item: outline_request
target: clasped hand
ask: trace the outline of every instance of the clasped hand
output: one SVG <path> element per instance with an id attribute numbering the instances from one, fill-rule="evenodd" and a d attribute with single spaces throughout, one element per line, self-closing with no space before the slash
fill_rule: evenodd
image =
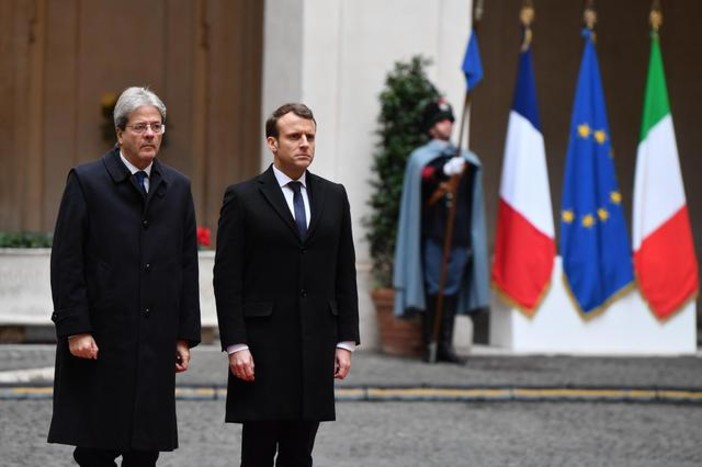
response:
<path id="1" fill-rule="evenodd" d="M 446 176 L 450 176 L 457 175 L 463 172 L 465 165 L 465 159 L 460 156 L 455 156 L 450 159 L 445 163 L 443 167 L 443 171 Z"/>

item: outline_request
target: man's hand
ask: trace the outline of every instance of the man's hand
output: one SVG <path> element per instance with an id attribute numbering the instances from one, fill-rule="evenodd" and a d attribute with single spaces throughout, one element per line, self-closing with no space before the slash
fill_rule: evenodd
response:
<path id="1" fill-rule="evenodd" d="M 335 369 L 334 378 L 342 380 L 349 374 L 351 367 L 351 359 L 352 353 L 348 350 L 337 347 L 335 357 Z"/>
<path id="2" fill-rule="evenodd" d="M 188 341 L 184 340 L 178 340 L 176 346 L 176 360 L 175 369 L 176 373 L 186 372 L 189 367 L 190 355 L 190 350 Z"/>
<path id="3" fill-rule="evenodd" d="M 229 369 L 234 376 L 248 382 L 253 382 L 255 378 L 254 373 L 254 361 L 251 353 L 249 349 L 235 352 L 229 355 Z"/>
<path id="4" fill-rule="evenodd" d="M 464 158 L 460 156 L 455 156 L 450 159 L 445 163 L 443 167 L 443 171 L 446 176 L 452 176 L 457 175 L 463 172 L 465 166 L 465 162 L 466 162 Z"/>
<path id="5" fill-rule="evenodd" d="M 98 356 L 98 347 L 91 333 L 83 333 L 69 336 L 68 340 L 70 353 L 74 356 L 80 358 L 97 360 Z"/>

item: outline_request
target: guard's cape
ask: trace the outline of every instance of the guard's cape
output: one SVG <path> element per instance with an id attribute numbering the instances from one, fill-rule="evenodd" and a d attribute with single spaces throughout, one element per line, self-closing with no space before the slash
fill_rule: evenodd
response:
<path id="1" fill-rule="evenodd" d="M 441 154 L 447 152 L 447 146 L 438 140 L 434 140 L 416 149 L 409 156 L 405 172 L 398 224 L 393 279 L 395 294 L 394 313 L 398 316 L 410 315 L 414 312 L 426 310 L 424 283 L 421 252 L 422 168 Z M 487 308 L 489 301 L 489 282 L 485 214 L 482 181 L 482 166 L 476 154 L 462 149 L 461 154 L 475 172 L 472 197 L 471 237 L 473 256 L 468 273 L 464 275 L 459 296 L 457 313 L 464 314 L 480 311 Z M 456 147 L 448 146 L 454 154 Z"/>

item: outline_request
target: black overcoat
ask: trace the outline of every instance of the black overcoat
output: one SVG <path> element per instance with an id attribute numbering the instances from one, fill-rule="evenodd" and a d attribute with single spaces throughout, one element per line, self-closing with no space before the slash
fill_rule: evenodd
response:
<path id="1" fill-rule="evenodd" d="M 214 286 L 221 341 L 224 350 L 230 345 L 243 343 L 249 346 L 254 362 L 255 382 L 244 382 L 229 373 L 225 421 L 234 422 L 265 420 L 334 420 L 334 373 L 336 344 L 343 341 L 359 342 L 357 288 L 349 203 L 344 187 L 307 172 L 306 178 L 311 214 L 308 232 L 304 241 L 300 240 L 292 215 L 271 167 L 253 180 L 228 187 L 225 194 L 219 222 L 214 273 Z"/>
<path id="2" fill-rule="evenodd" d="M 171 451 L 178 446 L 175 403 L 175 352 L 177 339 L 187 339 L 192 347 L 200 341 L 200 322 L 196 225 L 189 179 L 155 159 L 152 167 L 149 193 L 145 197 L 115 149 L 97 161 L 78 166 L 70 171 L 57 219 L 51 261 L 51 280 L 57 341 L 53 415 L 48 440 L 52 442 L 104 449 Z M 68 348 L 67 335 L 92 332 L 99 350 L 97 361 L 72 357 Z"/>

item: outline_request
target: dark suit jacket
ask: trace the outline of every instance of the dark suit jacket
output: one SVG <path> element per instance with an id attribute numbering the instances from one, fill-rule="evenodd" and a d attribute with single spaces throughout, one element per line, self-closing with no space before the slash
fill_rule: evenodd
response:
<path id="1" fill-rule="evenodd" d="M 214 273 L 214 286 L 222 347 L 245 342 L 249 346 L 254 360 L 255 382 L 245 382 L 229 374 L 226 415 L 227 422 L 260 420 L 334 420 L 334 372 L 336 343 L 343 341 L 359 342 L 357 293 L 355 263 L 348 198 L 343 187 L 307 172 L 307 184 L 311 213 L 309 228 L 305 241 L 300 240 L 292 215 L 271 167 L 264 173 L 248 181 L 227 188 L 219 222 Z"/>
<path id="2" fill-rule="evenodd" d="M 49 435 L 50 442 L 108 449 L 172 450 L 177 447 L 175 400 L 175 349 L 177 339 L 187 339 L 194 345 L 200 341 L 200 322 L 196 225 L 189 179 L 155 160 L 152 168 L 149 193 L 146 200 L 116 149 L 96 161 L 78 166 L 69 173 L 56 225 L 51 261 L 51 284 L 55 310 L 52 315 L 58 337 L 54 394 L 54 410 Z M 85 332 L 92 332 L 99 349 L 98 360 L 79 359 L 70 355 L 66 336 Z"/>

